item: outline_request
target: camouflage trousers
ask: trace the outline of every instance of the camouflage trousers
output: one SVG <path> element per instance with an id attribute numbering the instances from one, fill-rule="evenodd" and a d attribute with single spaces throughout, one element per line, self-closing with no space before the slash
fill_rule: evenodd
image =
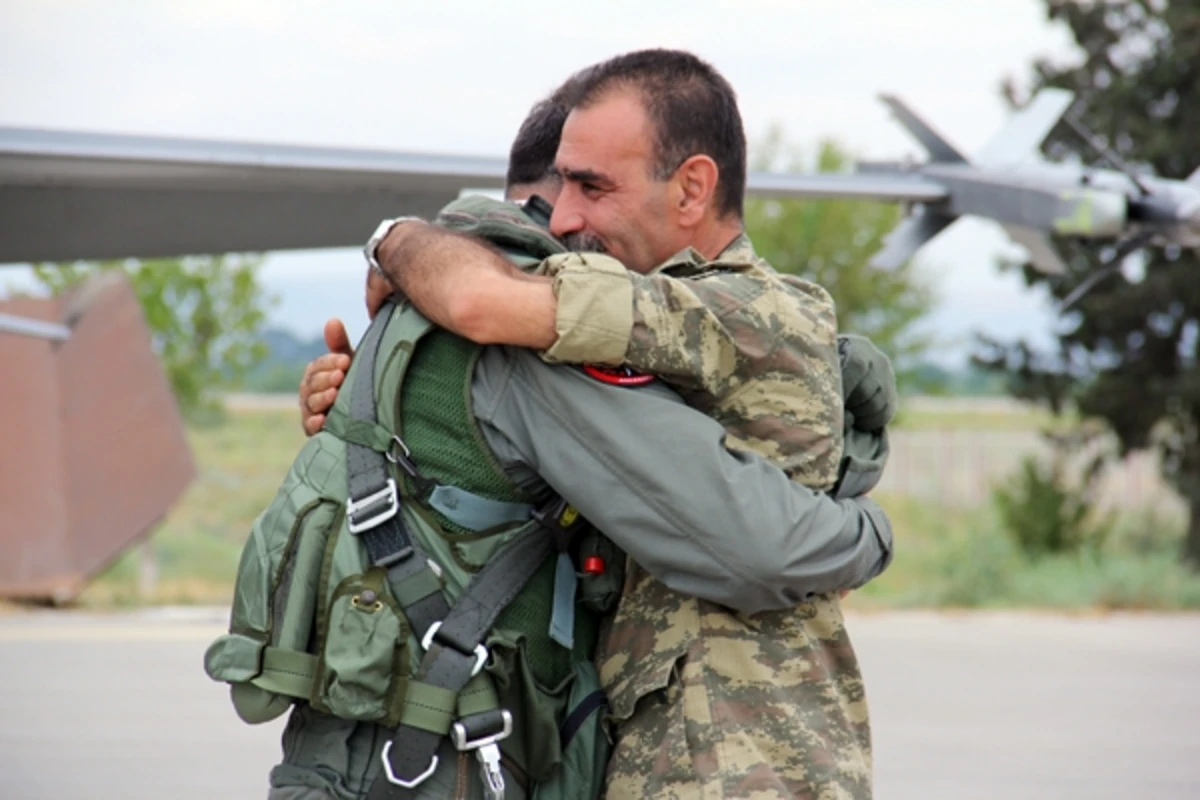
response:
<path id="1" fill-rule="evenodd" d="M 605 790 L 608 800 L 639 798 L 794 798 L 798 800 L 868 800 L 872 795 L 870 736 L 865 697 L 836 597 L 809 602 L 791 612 L 789 641 L 777 641 L 770 619 L 760 627 L 755 620 L 699 601 L 702 635 L 691 639 L 664 687 L 640 697 L 629 718 L 618 722 Z M 780 661 L 781 653 L 791 651 L 791 658 Z"/>

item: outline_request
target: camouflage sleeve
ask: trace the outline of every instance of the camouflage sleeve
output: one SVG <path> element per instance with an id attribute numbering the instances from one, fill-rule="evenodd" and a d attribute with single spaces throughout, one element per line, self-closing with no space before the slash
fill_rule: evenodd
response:
<path id="1" fill-rule="evenodd" d="M 814 283 L 787 278 L 753 264 L 722 264 L 696 277 L 632 273 L 610 257 L 590 255 L 555 256 L 538 269 L 553 276 L 559 305 L 557 315 L 558 340 L 542 357 L 549 362 L 625 364 L 636 370 L 654 374 L 688 394 L 689 401 L 726 425 L 733 444 L 776 459 L 793 478 L 815 487 L 830 488 L 836 479 L 842 446 L 843 409 L 836 315 L 829 293 Z"/>
<path id="2" fill-rule="evenodd" d="M 620 262 L 606 255 L 590 253 L 568 253 L 547 258 L 536 270 L 538 274 L 551 276 L 554 280 L 553 288 L 557 299 L 555 343 L 540 356 L 549 363 L 602 364 L 614 366 L 624 363 L 634 321 L 632 273 Z"/>
<path id="3" fill-rule="evenodd" d="M 538 270 L 554 278 L 554 290 L 558 299 L 557 342 L 542 355 L 549 363 L 625 364 L 638 371 L 656 374 L 679 386 L 705 390 L 714 395 L 728 388 L 743 359 L 739 346 L 754 347 L 751 337 L 761 339 L 767 333 L 758 326 L 768 323 L 750 301 L 762 292 L 762 284 L 752 279 L 725 282 L 674 277 L 661 273 L 643 275 L 631 272 L 612 257 L 592 254 L 570 254 L 549 258 Z"/>
<path id="4" fill-rule="evenodd" d="M 488 444 L 511 477 L 526 488 L 536 492 L 535 478 L 564 497 L 639 564 L 674 590 L 749 612 L 792 607 L 809 594 L 858 587 L 881 572 L 891 560 L 892 532 L 883 510 L 867 498 L 839 500 L 792 481 L 768 460 L 753 453 L 734 454 L 727 449 L 725 430 L 714 419 L 684 404 L 680 396 L 660 382 L 634 388 L 614 386 L 587 377 L 582 370 L 545 364 L 528 350 L 491 347 L 481 356 L 472 385 L 473 404 Z"/>

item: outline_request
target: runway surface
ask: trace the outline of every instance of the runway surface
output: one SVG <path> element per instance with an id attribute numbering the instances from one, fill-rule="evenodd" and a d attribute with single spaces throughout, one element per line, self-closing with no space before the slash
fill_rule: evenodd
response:
<path id="1" fill-rule="evenodd" d="M 1032 614 L 975 614 L 889 613 L 852 616 L 849 623 L 865 672 L 875 736 L 876 797 L 880 800 L 1124 798 L 1200 798 L 1200 615 L 1125 615 L 1075 618 Z M 3 800 L 264 798 L 268 768 L 278 759 L 281 721 L 251 728 L 235 718 L 224 687 L 209 682 L 201 667 L 203 650 L 225 627 L 221 611 L 163 610 L 126 615 L 43 612 L 0 613 L 0 796 Z"/>

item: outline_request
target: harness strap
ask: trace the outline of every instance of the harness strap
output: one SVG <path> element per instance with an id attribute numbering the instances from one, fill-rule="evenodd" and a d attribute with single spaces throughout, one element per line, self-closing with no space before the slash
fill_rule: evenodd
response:
<path id="1" fill-rule="evenodd" d="M 397 485 L 388 468 L 389 459 L 405 467 L 411 466 L 407 452 L 391 455 L 392 445 L 403 443 L 378 424 L 375 390 L 375 370 L 380 343 L 393 315 L 394 305 L 389 300 L 379 311 L 372 321 L 356 356 L 358 368 L 351 391 L 349 416 L 331 414 L 334 425 L 354 437 L 346 439 L 349 499 L 347 510 L 351 532 L 360 535 L 371 561 L 387 570 L 388 582 L 415 632 L 421 633 L 446 616 L 449 607 L 441 591 L 439 578 L 407 529 Z M 415 339 L 432 325 L 415 312 L 400 315 L 400 323 L 411 327 L 410 334 Z"/>
<path id="2" fill-rule="evenodd" d="M 418 492 L 424 493 L 432 483 L 420 476 L 404 442 L 395 436 L 385 443 L 386 429 L 378 424 L 375 391 L 375 369 L 380 343 L 394 311 L 390 301 L 376 315 L 356 356 L 357 370 L 351 390 L 349 420 L 330 415 L 347 436 L 348 501 L 347 514 L 350 531 L 361 536 L 372 563 L 387 568 L 388 584 L 414 630 L 421 633 L 425 653 L 415 677 L 409 683 L 399 725 L 382 750 L 383 773 L 371 786 L 367 800 L 401 800 L 437 770 L 439 742 L 448 732 L 459 751 L 475 750 L 482 767 L 488 797 L 502 799 L 504 788 L 498 743 L 512 732 L 512 713 L 500 708 L 490 677 L 482 671 L 489 654 L 482 643 L 499 615 L 527 583 L 551 551 L 553 543 L 536 522 L 495 554 L 470 582 L 452 608 L 448 607 L 438 576 L 407 529 L 399 489 L 387 466 L 390 460 L 411 477 Z M 516 504 L 499 504 L 465 493 L 442 493 L 444 506 L 465 506 L 468 516 L 490 513 L 517 514 Z M 413 342 L 432 325 L 412 309 L 398 317 Z M 527 518 L 539 515 L 524 509 Z"/>
<path id="3" fill-rule="evenodd" d="M 484 768 L 491 796 L 502 796 L 504 782 L 500 777 L 499 752 L 494 743 L 510 733 L 513 719 L 508 711 L 496 708 L 494 690 L 467 693 L 463 690 L 475 676 L 485 677 L 481 670 L 487 654 L 481 643 L 501 612 L 521 590 L 552 550 L 552 540 L 539 527 L 534 527 L 505 546 L 477 573 L 442 623 L 425 642 L 426 650 L 416 678 L 410 685 L 401 722 L 384 751 L 384 773 L 372 786 L 366 800 L 400 800 L 436 769 L 440 732 L 415 724 L 408 707 L 417 704 L 425 705 L 432 695 L 421 690 L 414 695 L 411 687 L 418 684 L 452 692 L 459 700 L 460 717 L 452 728 L 452 737 L 459 750 L 475 750 Z"/>
<path id="4" fill-rule="evenodd" d="M 435 485 L 417 473 L 415 467 L 402 452 L 397 453 L 398 442 L 393 434 L 377 423 L 354 419 L 336 407 L 328 413 L 324 429 L 346 442 L 362 446 L 391 458 L 419 484 L 428 483 L 434 486 L 425 503 L 454 523 L 475 532 L 483 531 L 495 526 L 528 520 L 534 509 L 533 504 L 496 500 L 478 495 L 456 486 L 440 484 Z"/>
<path id="5" fill-rule="evenodd" d="M 300 651 L 287 650 L 268 646 L 263 650 L 261 670 L 258 676 L 251 680 L 252 684 L 262 689 L 275 693 L 308 700 L 311 696 L 312 685 L 316 674 L 318 660 L 316 656 Z"/>

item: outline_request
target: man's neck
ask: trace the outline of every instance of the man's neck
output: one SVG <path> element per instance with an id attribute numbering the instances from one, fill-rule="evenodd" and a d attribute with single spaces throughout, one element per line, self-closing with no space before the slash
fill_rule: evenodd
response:
<path id="1" fill-rule="evenodd" d="M 741 220 L 734 217 L 716 221 L 698 236 L 696 242 L 691 246 L 707 260 L 715 260 L 727 249 L 737 237 L 744 233 L 744 228 Z"/>

